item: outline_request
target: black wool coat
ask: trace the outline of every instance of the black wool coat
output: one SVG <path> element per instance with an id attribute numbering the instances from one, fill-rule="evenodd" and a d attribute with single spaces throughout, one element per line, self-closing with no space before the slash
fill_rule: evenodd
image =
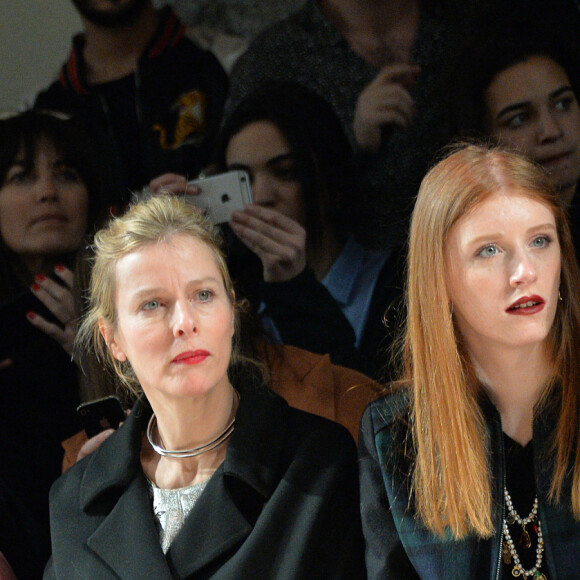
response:
<path id="1" fill-rule="evenodd" d="M 237 385 L 241 395 L 234 433 L 229 442 L 225 460 L 210 480 L 166 555 L 162 552 L 147 483 L 139 461 L 142 434 L 152 410 L 143 399 L 137 403 L 125 424 L 94 453 L 75 465 L 55 483 L 51 491 L 51 528 L 53 553 L 44 575 L 45 579 L 205 579 L 356 579 L 365 577 L 364 552 L 359 511 L 356 453 L 353 439 L 343 427 L 319 417 L 291 408 L 284 400 L 261 385 Z"/>

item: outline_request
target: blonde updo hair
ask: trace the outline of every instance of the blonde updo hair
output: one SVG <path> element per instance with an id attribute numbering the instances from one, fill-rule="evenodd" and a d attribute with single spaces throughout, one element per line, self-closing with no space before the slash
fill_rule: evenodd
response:
<path id="1" fill-rule="evenodd" d="M 134 205 L 121 217 L 114 219 L 95 235 L 93 248 L 94 254 L 87 300 L 87 310 L 81 322 L 75 343 L 75 354 L 80 361 L 83 353 L 94 352 L 99 360 L 109 366 L 133 395 L 141 394 L 140 385 L 128 361 L 121 362 L 113 357 L 100 330 L 102 320 L 115 328 L 117 323 L 116 299 L 116 265 L 123 257 L 150 244 L 167 243 L 177 236 L 188 236 L 205 244 L 211 251 L 222 277 L 226 292 L 230 299 L 235 313 L 235 328 L 230 365 L 237 362 L 239 358 L 237 341 L 238 333 L 238 309 L 233 286 L 222 249 L 222 240 L 217 230 L 198 209 L 171 195 L 162 195 L 149 198 Z"/>

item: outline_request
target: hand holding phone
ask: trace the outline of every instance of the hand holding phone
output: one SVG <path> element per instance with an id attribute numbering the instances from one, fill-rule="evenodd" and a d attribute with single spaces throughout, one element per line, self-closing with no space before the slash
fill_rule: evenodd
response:
<path id="1" fill-rule="evenodd" d="M 189 203 L 203 209 L 212 223 L 217 224 L 229 222 L 233 212 L 243 210 L 246 205 L 253 203 L 250 181 L 247 171 L 235 170 L 187 182 L 189 187 L 196 187 L 200 192 L 196 195 L 185 195 L 184 199 Z"/>

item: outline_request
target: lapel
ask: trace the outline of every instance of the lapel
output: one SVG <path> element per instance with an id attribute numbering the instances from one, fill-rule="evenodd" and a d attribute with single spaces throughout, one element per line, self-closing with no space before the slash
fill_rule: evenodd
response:
<path id="1" fill-rule="evenodd" d="M 220 560 L 228 559 L 236 548 L 249 536 L 264 505 L 272 494 L 279 481 L 279 465 L 287 429 L 287 402 L 263 386 L 255 387 L 251 380 L 242 386 L 235 380 L 241 398 L 236 420 L 236 427 L 229 443 L 225 461 L 209 482 L 200 499 L 191 512 L 167 554 L 169 564 L 176 577 L 185 578 L 212 564 L 219 568 Z"/>
<path id="2" fill-rule="evenodd" d="M 143 477 L 135 477 L 120 497 L 108 515 L 87 541 L 88 547 L 109 566 L 120 578 L 128 580 L 138 577 L 154 578 L 158 580 L 170 580 L 172 577 L 160 544 L 159 535 L 153 517 L 146 483 Z"/>
<path id="3" fill-rule="evenodd" d="M 253 525 L 244 515 L 237 506 L 228 490 L 222 468 L 215 474 L 204 491 L 202 498 L 194 507 L 171 546 L 167 554 L 167 560 L 176 577 L 183 578 L 189 577 L 214 561 L 218 560 L 225 554 L 232 554 L 231 550 L 242 543 L 252 531 Z"/>
<path id="4" fill-rule="evenodd" d="M 159 537 L 152 512 L 146 481 L 140 466 L 141 433 L 151 412 L 145 400 L 138 400 L 122 428 L 105 441 L 90 458 L 81 483 L 80 494 L 80 509 L 97 520 L 104 517 L 87 540 L 87 546 L 121 578 L 150 577 L 163 580 L 172 578 L 161 548 Z"/>

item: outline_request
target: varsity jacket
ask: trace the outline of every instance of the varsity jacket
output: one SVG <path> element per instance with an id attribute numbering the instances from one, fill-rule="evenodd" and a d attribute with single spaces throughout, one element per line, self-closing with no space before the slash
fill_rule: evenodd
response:
<path id="1" fill-rule="evenodd" d="M 80 34 L 74 37 L 68 61 L 62 66 L 58 80 L 37 96 L 34 108 L 63 111 L 76 117 L 94 138 L 102 167 L 104 191 L 109 194 L 111 203 L 125 203 L 130 197 L 130 192 L 141 188 L 153 178 L 165 172 L 176 172 L 193 178 L 206 165 L 221 118 L 228 87 L 228 79 L 222 67 L 211 52 L 203 50 L 188 37 L 186 28 L 168 7 L 160 12 L 160 24 L 138 63 L 135 73 L 122 79 L 101 85 L 88 85 L 83 54 L 84 36 Z"/>
<path id="2" fill-rule="evenodd" d="M 489 463 L 492 477 L 493 517 L 496 533 L 490 540 L 481 540 L 472 535 L 458 542 L 449 535 L 442 538 L 433 535 L 416 517 L 409 499 L 410 476 L 412 472 L 412 455 L 409 444 L 409 409 L 408 392 L 401 390 L 370 404 L 363 415 L 359 437 L 361 508 L 366 547 L 366 561 L 369 580 L 382 578 L 411 580 L 417 578 L 433 580 L 444 579 L 462 580 L 485 579 L 496 580 L 501 578 L 501 534 L 504 511 L 503 493 L 505 478 L 502 426 L 499 414 L 486 396 L 481 403 L 489 435 Z M 545 548 L 542 570 L 550 580 L 571 580 L 578 577 L 578 565 L 580 554 L 580 522 L 574 519 L 570 507 L 570 481 L 565 482 L 563 500 L 558 506 L 548 501 L 554 454 L 550 450 L 551 436 L 556 424 L 557 406 L 552 404 L 535 417 L 533 433 L 535 481 Z"/>

